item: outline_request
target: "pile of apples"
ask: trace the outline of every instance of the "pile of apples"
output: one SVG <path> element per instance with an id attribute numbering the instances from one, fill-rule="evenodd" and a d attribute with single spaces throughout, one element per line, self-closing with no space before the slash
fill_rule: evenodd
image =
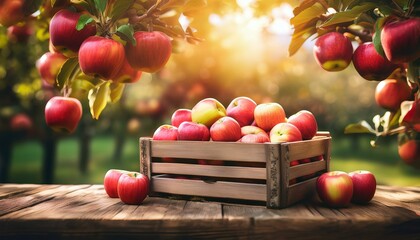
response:
<path id="1" fill-rule="evenodd" d="M 159 140 L 214 141 L 235 142 L 250 143 L 261 143 L 270 142 L 275 143 L 301 141 L 311 139 L 314 137 L 318 129 L 317 122 L 313 114 L 305 109 L 286 118 L 286 114 L 282 106 L 278 103 L 274 102 L 258 104 L 249 97 L 241 96 L 232 100 L 226 109 L 218 100 L 211 98 L 206 98 L 200 101 L 191 109 L 179 109 L 174 112 L 171 119 L 171 124 L 165 124 L 157 128 L 153 135 L 153 140 Z"/>
<path id="2" fill-rule="evenodd" d="M 376 191 L 376 178 L 371 172 L 364 170 L 358 170 L 348 173 L 341 171 L 333 171 L 322 174 L 317 180 L 316 185 L 316 189 L 319 197 L 327 206 L 335 208 L 346 207 L 352 202 L 359 204 L 368 204 L 374 196 Z"/>
<path id="3" fill-rule="evenodd" d="M 149 179 L 146 175 L 136 172 L 132 172 L 123 170 L 113 169 L 109 169 L 105 175 L 104 180 L 104 188 L 107 194 L 111 198 L 119 198 L 123 203 L 128 204 L 134 205 L 141 204 L 148 195 L 149 193 Z"/>

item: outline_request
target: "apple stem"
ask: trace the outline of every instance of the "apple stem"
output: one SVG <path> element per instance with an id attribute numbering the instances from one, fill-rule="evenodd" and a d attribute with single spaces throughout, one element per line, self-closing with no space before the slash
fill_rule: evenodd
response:
<path id="1" fill-rule="evenodd" d="M 130 23 L 138 23 L 143 20 L 149 17 L 156 17 L 155 15 L 155 11 L 158 11 L 160 7 L 169 2 L 169 0 L 157 0 L 155 4 L 150 7 L 145 13 L 140 16 L 133 16 L 129 18 Z"/>

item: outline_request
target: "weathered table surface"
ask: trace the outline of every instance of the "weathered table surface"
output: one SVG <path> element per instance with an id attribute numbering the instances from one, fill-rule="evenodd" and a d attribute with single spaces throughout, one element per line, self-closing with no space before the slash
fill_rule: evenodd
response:
<path id="1" fill-rule="evenodd" d="M 367 205 L 352 205 L 348 208 L 336 209 L 327 208 L 315 199 L 299 203 L 285 209 L 275 210 L 260 206 L 212 202 L 177 200 L 155 197 L 149 197 L 140 205 L 125 205 L 117 199 L 108 198 L 102 185 L 47 185 L 3 184 L 0 188 L 0 239 L 58 239 L 66 239 L 87 238 L 111 239 L 118 237 L 141 239 L 173 238 L 182 239 L 200 238 L 215 239 L 323 239 L 354 239 L 358 237 L 362 239 L 420 239 L 420 187 L 399 187 L 379 186 L 373 200 Z"/>

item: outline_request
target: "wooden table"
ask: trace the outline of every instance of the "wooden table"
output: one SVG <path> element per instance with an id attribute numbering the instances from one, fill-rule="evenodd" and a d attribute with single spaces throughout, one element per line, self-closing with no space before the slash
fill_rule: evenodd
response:
<path id="1" fill-rule="evenodd" d="M 0 239 L 90 239 L 94 238 L 105 239 L 113 239 L 118 236 L 122 239 L 175 239 L 189 239 L 193 238 L 214 239 L 326 239 L 420 239 L 420 187 L 399 187 L 379 186 L 372 202 L 367 205 L 352 205 L 348 208 L 336 209 L 327 208 L 315 199 L 299 203 L 285 209 L 278 210 L 268 209 L 264 206 L 259 206 L 211 202 L 178 200 L 155 197 L 146 199 L 142 205 L 125 205 L 117 199 L 108 198 L 102 185 L 46 185 L 4 184 L 0 187 Z"/>

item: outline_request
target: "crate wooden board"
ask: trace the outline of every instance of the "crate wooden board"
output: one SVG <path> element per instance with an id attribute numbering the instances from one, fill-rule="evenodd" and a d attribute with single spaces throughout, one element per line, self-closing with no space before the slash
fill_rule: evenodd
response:
<path id="1" fill-rule="evenodd" d="M 151 178 L 151 194 L 158 193 L 165 193 L 181 195 L 258 201 L 265 202 L 268 208 L 281 208 L 289 206 L 298 201 L 311 196 L 315 192 L 316 173 L 328 172 L 330 155 L 331 138 L 328 132 L 319 132 L 313 139 L 300 142 L 252 144 L 232 142 L 192 141 L 154 141 L 150 138 L 140 138 L 140 171 Z M 209 161 L 216 160 L 222 160 L 225 164 L 221 166 L 207 165 L 192 163 L 172 162 L 158 161 L 163 158 L 203 160 Z M 290 167 L 290 161 L 311 158 L 322 155 L 322 160 Z M 313 176 L 302 182 L 294 184 L 292 181 L 309 175 Z M 172 177 L 173 175 L 180 176 L 197 176 L 189 179 Z M 217 181 L 206 181 L 196 177 L 215 179 Z"/>
<path id="2" fill-rule="evenodd" d="M 186 201 L 155 197 L 149 197 L 140 205 L 126 205 L 116 198 L 108 198 L 102 185 L 47 185 L 25 184 L 0 184 L 0 239 L 154 239 L 274 239 L 313 239 L 401 239 L 408 240 L 420 238 L 420 187 L 408 187 L 378 186 L 377 191 L 372 201 L 366 205 L 351 204 L 348 208 L 330 209 L 315 199 L 309 199 L 284 209 L 268 209 L 264 206 L 256 206 L 210 202 Z"/>

